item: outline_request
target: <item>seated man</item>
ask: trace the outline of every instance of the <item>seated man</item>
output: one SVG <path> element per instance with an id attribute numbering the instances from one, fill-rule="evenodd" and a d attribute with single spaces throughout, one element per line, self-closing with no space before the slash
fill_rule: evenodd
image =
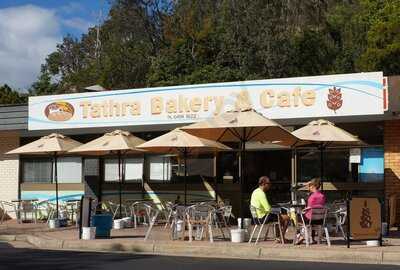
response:
<path id="1" fill-rule="evenodd" d="M 320 179 L 316 178 L 315 178 L 306 183 L 309 193 L 310 193 L 308 198 L 307 201 L 307 207 L 305 212 L 303 216 L 304 222 L 309 222 L 311 218 L 312 214 L 311 208 L 321 208 L 325 207 L 326 202 L 326 198 L 324 194 L 320 191 L 320 185 L 321 187 Z M 299 235 L 298 237 L 297 244 L 299 244 L 304 241 L 303 237 Z M 313 243 L 314 241 L 314 230 L 312 233 Z M 318 224 L 319 220 L 314 223 Z M 300 222 L 302 222 L 301 219 Z"/>
<path id="2" fill-rule="evenodd" d="M 272 214 L 268 215 L 271 211 L 271 206 L 269 203 L 265 192 L 269 190 L 271 186 L 271 182 L 267 176 L 261 176 L 258 183 L 259 187 L 252 192 L 250 205 L 257 209 L 256 211 L 257 217 L 261 223 L 267 218 L 266 223 L 271 222 L 277 221 L 278 219 L 277 215 Z M 289 220 L 289 216 L 285 214 L 280 214 L 280 225 L 282 229 L 283 238 L 286 243 L 285 234 L 288 226 Z M 276 241 L 280 241 L 279 232 L 277 229 L 276 234 Z"/>

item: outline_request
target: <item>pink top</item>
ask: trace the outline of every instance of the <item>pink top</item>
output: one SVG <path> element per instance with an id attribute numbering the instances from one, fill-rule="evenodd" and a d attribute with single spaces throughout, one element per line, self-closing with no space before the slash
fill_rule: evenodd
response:
<path id="1" fill-rule="evenodd" d="M 326 202 L 326 200 L 325 196 L 321 191 L 317 190 L 317 191 L 312 193 L 308 198 L 307 203 L 307 207 L 309 208 L 313 208 L 324 207 Z M 311 218 L 311 211 L 307 211 L 305 214 L 305 217 L 310 220 Z"/>

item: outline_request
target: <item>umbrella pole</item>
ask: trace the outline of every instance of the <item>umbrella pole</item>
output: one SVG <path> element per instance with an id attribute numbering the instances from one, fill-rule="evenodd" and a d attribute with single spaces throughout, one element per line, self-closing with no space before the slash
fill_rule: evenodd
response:
<path id="1" fill-rule="evenodd" d="M 58 191 L 58 183 L 57 166 L 57 155 L 58 154 L 54 153 L 54 179 L 55 183 L 56 199 L 56 219 L 59 219 L 59 206 L 58 202 L 59 198 Z"/>
<path id="2" fill-rule="evenodd" d="M 246 129 L 244 129 L 243 132 L 243 136 L 241 139 L 241 143 L 240 148 L 241 146 L 240 153 L 240 215 L 241 221 L 240 228 L 243 228 L 244 219 L 243 194 L 243 187 L 245 179 L 245 161 L 246 141 Z"/>
<path id="3" fill-rule="evenodd" d="M 121 151 L 118 151 L 118 167 L 119 185 L 119 217 L 122 218 L 122 181 L 121 164 Z"/>
<path id="4" fill-rule="evenodd" d="M 324 160 L 323 156 L 324 148 L 323 144 L 321 144 L 320 149 L 320 176 L 321 190 L 323 190 L 323 186 L 324 170 Z"/>
<path id="5" fill-rule="evenodd" d="M 184 151 L 184 202 L 186 206 L 187 204 L 187 149 L 185 146 Z"/>

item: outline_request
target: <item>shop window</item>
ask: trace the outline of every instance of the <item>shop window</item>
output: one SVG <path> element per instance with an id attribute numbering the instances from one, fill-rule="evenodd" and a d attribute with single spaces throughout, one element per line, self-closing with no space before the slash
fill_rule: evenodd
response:
<path id="1" fill-rule="evenodd" d="M 173 165 L 171 161 L 171 157 L 167 156 L 150 156 L 149 158 L 150 170 L 150 181 L 162 181 L 160 182 L 168 181 L 168 183 L 171 179 L 173 169 Z M 174 164 L 174 168 L 176 172 L 176 164 Z"/>
<path id="2" fill-rule="evenodd" d="M 82 159 L 79 157 L 59 157 L 57 163 L 57 168 L 58 182 L 61 183 L 81 183 L 82 181 Z"/>
<path id="3" fill-rule="evenodd" d="M 99 174 L 99 159 L 97 158 L 85 158 L 84 161 L 84 175 L 87 176 L 98 176 Z"/>
<path id="4" fill-rule="evenodd" d="M 141 182 L 143 175 L 143 158 L 131 158 L 129 157 L 124 159 L 125 168 L 125 182 Z M 107 182 L 114 182 L 119 181 L 118 166 L 118 158 L 108 158 L 104 160 L 104 180 Z"/>
<path id="5" fill-rule="evenodd" d="M 359 165 L 359 181 L 362 183 L 382 183 L 384 180 L 384 149 L 381 147 L 377 147 L 373 148 L 366 148 L 362 149 L 361 154 L 361 162 Z"/>
<path id="6" fill-rule="evenodd" d="M 128 182 L 141 182 L 143 177 L 143 158 L 126 158 L 125 161 L 125 181 Z"/>
<path id="7" fill-rule="evenodd" d="M 22 182 L 29 183 L 51 183 L 51 175 L 52 169 L 51 171 L 52 162 L 50 158 L 31 158 L 29 159 L 21 159 L 22 163 Z"/>
<path id="8" fill-rule="evenodd" d="M 217 181 L 220 183 L 237 183 L 239 178 L 238 173 L 239 169 L 237 156 L 235 152 L 223 152 L 218 155 L 217 162 Z"/>
<path id="9" fill-rule="evenodd" d="M 324 181 L 331 182 L 357 182 L 357 174 L 352 171 L 357 169 L 357 167 L 351 165 L 349 159 L 350 155 L 349 148 L 329 148 L 324 150 L 323 154 L 324 166 Z M 297 154 L 298 182 L 304 182 L 316 177 L 320 177 L 320 170 L 321 166 L 320 155 L 320 150 L 316 148 L 311 149 L 298 149 Z"/>
<path id="10" fill-rule="evenodd" d="M 26 183 L 52 183 L 52 158 L 45 158 L 33 157 L 31 158 L 27 158 L 22 160 L 22 181 Z M 82 167 L 81 158 L 77 157 L 59 157 L 57 164 L 57 177 L 59 183 L 81 183 L 82 179 Z"/>
<path id="11" fill-rule="evenodd" d="M 208 157 L 204 156 L 206 157 L 190 158 L 187 161 L 187 169 L 188 175 L 198 175 L 208 177 L 213 177 L 214 175 L 214 162 L 213 157 Z M 183 168 L 184 170 L 184 166 L 182 166 Z M 183 164 L 183 159 L 182 162 Z"/>

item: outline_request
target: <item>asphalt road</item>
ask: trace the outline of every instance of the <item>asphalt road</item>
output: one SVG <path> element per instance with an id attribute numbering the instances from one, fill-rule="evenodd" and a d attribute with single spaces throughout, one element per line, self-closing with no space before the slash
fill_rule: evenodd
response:
<path id="1" fill-rule="evenodd" d="M 189 269 L 192 270 L 205 269 L 210 270 L 214 269 L 223 270 L 251 270 L 255 269 L 282 270 L 318 269 L 329 270 L 369 270 L 376 269 L 383 270 L 400 269 L 400 266 L 395 266 L 347 264 L 316 263 L 294 262 L 270 262 L 258 260 L 211 259 L 207 258 L 172 257 L 162 256 L 138 255 L 122 253 L 106 253 L 42 250 L 32 249 L 21 243 L 17 248 L 7 243 L 0 243 L 0 269 L 11 269 L 16 270 L 25 269 L 34 270 L 38 269 L 43 270 L 63 270 L 98 269 L 121 270 L 127 269 L 131 270 L 135 269 L 148 270 L 152 269 L 169 270 Z"/>

